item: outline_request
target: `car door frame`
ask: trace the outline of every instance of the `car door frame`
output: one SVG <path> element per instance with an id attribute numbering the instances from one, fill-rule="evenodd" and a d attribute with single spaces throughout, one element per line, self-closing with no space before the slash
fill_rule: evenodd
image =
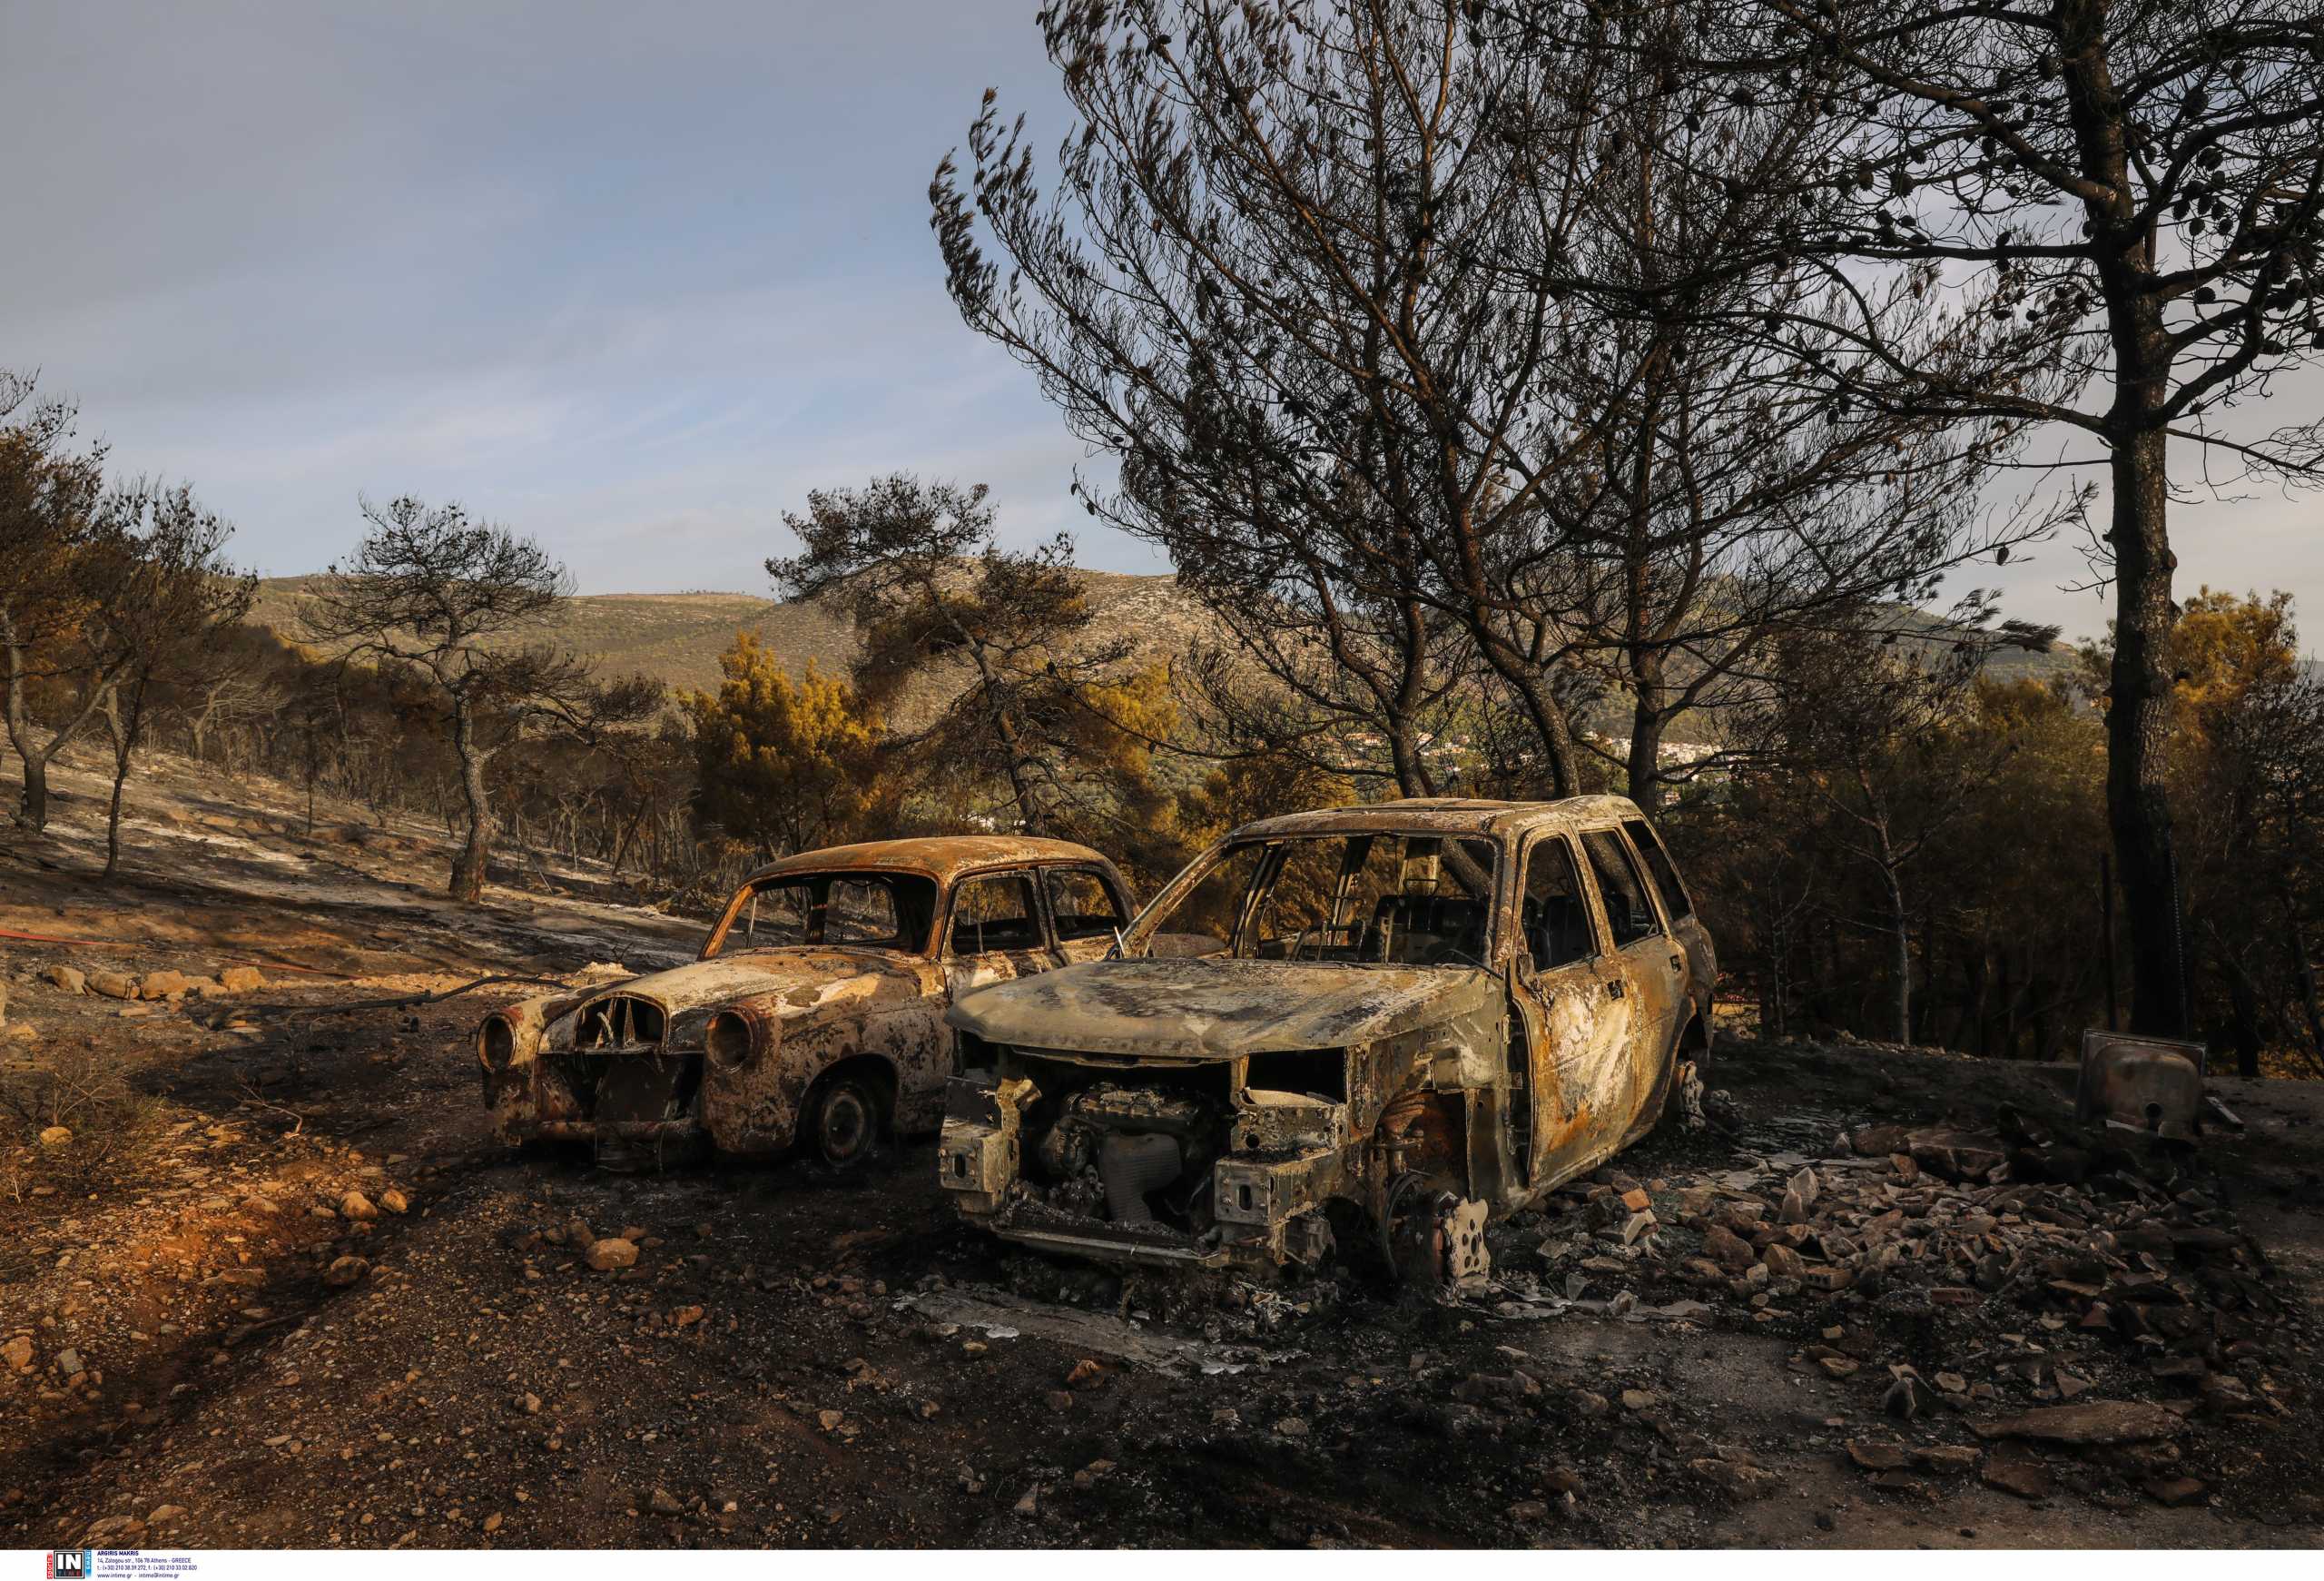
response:
<path id="1" fill-rule="evenodd" d="M 949 888 L 938 940 L 938 965 L 943 978 L 946 1002 L 995 983 L 1009 981 L 1048 969 L 1055 948 L 1054 934 L 1049 924 L 1037 865 L 1020 863 L 980 870 L 960 876 Z M 954 950 L 952 941 L 961 894 L 972 885 L 991 880 L 1015 878 L 1026 885 L 1031 903 L 1030 914 L 1039 939 L 1028 949 L 977 951 L 963 954 Z"/>
<path id="2" fill-rule="evenodd" d="M 1583 837 L 1595 834 L 1610 835 L 1647 898 L 1656 921 L 1655 930 L 1615 949 L 1641 1020 L 1649 1023 L 1634 1042 L 1630 1067 L 1634 1082 L 1625 1140 L 1637 1135 L 1640 1122 L 1654 1105 L 1656 1087 L 1667 1078 L 1679 1027 L 1679 1008 L 1685 996 L 1685 958 L 1650 873 L 1615 819 L 1577 826 L 1573 833 L 1594 891 L 1599 888 L 1595 865 L 1589 861 Z M 1610 911 L 1605 911 L 1610 938 Z M 1598 897 L 1602 911 L 1605 900 L 1600 890 Z"/>
<path id="3" fill-rule="evenodd" d="M 1636 1002 L 1586 859 L 1571 829 L 1553 826 L 1528 831 L 1519 843 L 1510 878 L 1508 982 L 1512 1009 L 1512 1041 L 1521 1043 L 1521 1060 L 1512 1058 L 1512 1072 L 1527 1088 L 1522 1100 L 1505 1106 L 1512 1120 L 1522 1114 L 1527 1129 L 1519 1153 L 1530 1192 L 1545 1191 L 1599 1162 L 1619 1147 L 1630 1082 L 1620 1046 L 1628 1034 Z M 1586 956 L 1542 970 L 1534 963 L 1522 930 L 1522 904 L 1531 866 L 1541 845 L 1553 841 L 1562 850 L 1590 929 L 1591 950 Z"/>
<path id="4" fill-rule="evenodd" d="M 1674 1003 L 1669 1045 L 1673 1058 L 1689 1016 L 1701 1015 L 1707 1022 L 1711 1013 L 1709 984 L 1716 979 L 1708 934 L 1701 923 L 1699 907 L 1693 901 L 1684 877 L 1661 836 L 1641 812 L 1634 818 L 1624 818 L 1618 827 L 1646 882 L 1674 951 L 1673 968 L 1681 973 Z M 1654 836 L 1689 910 L 1682 914 L 1674 913 L 1651 865 L 1627 827 L 1632 821 L 1640 824 Z"/>
<path id="5" fill-rule="evenodd" d="M 1034 869 L 1039 904 L 1052 965 L 1064 966 L 1100 959 L 1112 951 L 1120 934 L 1127 929 L 1136 914 L 1126 884 L 1109 864 L 1086 859 L 1068 859 L 1043 864 Z M 1087 873 L 1096 877 L 1113 901 L 1118 921 L 1112 934 L 1067 940 L 1059 930 L 1048 879 L 1056 873 Z"/>
<path id="6" fill-rule="evenodd" d="M 1634 875 L 1639 878 L 1659 920 L 1669 972 L 1669 1019 L 1662 1042 L 1665 1058 L 1674 1047 L 1689 1003 L 1689 966 L 1686 944 L 1679 932 L 1678 916 L 1673 914 L 1650 865 L 1621 821 L 1610 827 L 1623 849 L 1628 852 Z"/>

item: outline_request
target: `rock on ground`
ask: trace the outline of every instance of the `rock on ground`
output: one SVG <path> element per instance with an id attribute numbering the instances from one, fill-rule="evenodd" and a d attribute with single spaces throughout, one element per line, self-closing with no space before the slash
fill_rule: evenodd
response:
<path id="1" fill-rule="evenodd" d="M 637 1262 L 638 1248 L 632 1240 L 615 1237 L 598 1240 L 589 1245 L 586 1256 L 589 1267 L 599 1271 L 610 1271 L 630 1268 Z"/>
<path id="2" fill-rule="evenodd" d="M 163 969 L 146 973 L 138 983 L 138 996 L 145 1000 L 162 1000 L 184 993 L 190 986 L 190 980 L 182 973 L 174 970 Z"/>
<path id="3" fill-rule="evenodd" d="M 2141 1442 L 2171 1437 L 2183 1430 L 2184 1424 L 2179 1417 L 2159 1406 L 2135 1401 L 2088 1401 L 2037 1409 L 1997 1420 L 1973 1424 L 1974 1432 L 1986 1438 L 2010 1438 L 2073 1445 L 2108 1445 Z"/>
<path id="4" fill-rule="evenodd" d="M 139 988 L 138 980 L 125 973 L 101 969 L 89 972 L 85 979 L 87 989 L 104 997 L 120 1000 L 131 1000 L 138 997 Z"/>

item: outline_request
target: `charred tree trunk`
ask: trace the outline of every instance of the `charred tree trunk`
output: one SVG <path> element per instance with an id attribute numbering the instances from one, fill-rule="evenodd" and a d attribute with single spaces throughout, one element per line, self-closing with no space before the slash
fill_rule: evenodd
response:
<path id="1" fill-rule="evenodd" d="M 16 822 L 21 827 L 35 833 L 44 828 L 47 809 L 46 754 L 34 749 L 25 689 L 23 655 L 13 622 L 0 608 L 0 641 L 5 641 L 8 663 L 5 719 L 9 738 L 22 763 L 24 781 Z"/>
<path id="2" fill-rule="evenodd" d="M 1538 671 L 1529 673 L 1521 664 L 1512 670 L 1489 659 L 1517 693 L 1544 755 L 1546 772 L 1544 793 L 1548 799 L 1558 799 L 1580 794 L 1581 788 L 1576 767 L 1571 726 L 1561 706 L 1553 697 L 1544 677 Z"/>
<path id="3" fill-rule="evenodd" d="M 1028 771 L 1029 759 L 1018 727 L 1004 697 L 1000 681 L 981 643 L 970 639 L 967 645 L 979 674 L 980 697 L 1003 756 L 1005 770 L 1026 835 L 1041 836 L 1048 833 L 1045 817 Z"/>
<path id="4" fill-rule="evenodd" d="M 1997 953 L 1999 988 L 2002 1003 L 2003 1032 L 2000 1043 L 2002 1057 L 2012 1060 L 2018 1058 L 2019 1032 L 2022 1000 L 2014 983 L 2012 969 L 2012 954 L 2005 943 Z"/>
<path id="5" fill-rule="evenodd" d="M 2276 894 L 2284 918 L 2284 939 L 2301 992 L 2302 1006 L 2310 1038 L 2312 1060 L 2324 1070 L 2324 1004 L 2320 1004 L 2316 973 L 2309 959 L 2289 888 L 2280 886 Z"/>
<path id="6" fill-rule="evenodd" d="M 2118 440 L 2112 461 L 2113 494 L 2112 525 L 2116 599 L 2116 640 L 2110 677 L 2108 814 L 2126 905 L 2132 971 L 2131 1031 L 2150 1034 L 2183 1035 L 2189 1023 L 2182 992 L 2181 924 L 2173 876 L 2171 818 L 2163 775 L 2173 680 L 2168 647 L 2173 621 L 2172 576 L 2175 561 L 2166 540 L 2165 434 L 2155 430 Z"/>
<path id="7" fill-rule="evenodd" d="M 1817 996 L 1811 1034 L 1841 1020 L 1841 1005 L 1837 997 L 1837 986 L 1848 981 L 1837 919 L 1827 914 L 1823 929 L 1826 963 L 1824 982 Z"/>
<path id="8" fill-rule="evenodd" d="M 25 750 L 20 743 L 17 748 L 22 766 L 24 780 L 15 822 L 25 830 L 37 834 L 44 829 L 48 808 L 47 753 Z"/>
<path id="9" fill-rule="evenodd" d="M 2249 976 L 2230 959 L 2226 962 L 2238 1076 L 2253 1080 L 2260 1074 L 2260 1061 L 2263 1041 L 2257 1003 Z"/>
<path id="10" fill-rule="evenodd" d="M 1660 810 L 1664 797 L 1664 787 L 1659 766 L 1659 752 L 1665 723 L 1659 702 L 1659 684 L 1653 686 L 1651 698 L 1646 686 L 1641 684 L 1634 709 L 1626 767 L 1629 797 L 1651 815 Z M 1659 671 L 1659 659 L 1653 666 Z"/>
<path id="11" fill-rule="evenodd" d="M 617 880 L 624 862 L 634 840 L 647 820 L 651 804 L 641 804 L 639 810 L 626 824 L 615 845 L 609 862 L 608 878 Z"/>
<path id="12" fill-rule="evenodd" d="M 465 699 L 456 706 L 454 740 L 460 759 L 462 789 L 469 818 L 466 837 L 453 863 L 448 891 L 455 899 L 473 904 L 481 900 L 489 853 L 492 824 L 484 771 L 487 755 L 478 741 L 472 707 Z"/>
<path id="13" fill-rule="evenodd" d="M 109 879 L 116 874 L 119 865 L 121 817 L 125 784 L 143 726 L 146 681 L 138 677 L 129 685 L 124 716 L 119 687 L 108 695 L 105 711 L 114 756 L 108 814 L 106 860 L 100 877 Z"/>
<path id="14" fill-rule="evenodd" d="M 1400 793 L 1407 797 L 1434 795 L 1435 791 L 1415 734 L 1408 720 L 1398 718 L 1388 733 L 1391 757 Z"/>
<path id="15" fill-rule="evenodd" d="M 1987 1027 L 1992 979 L 1990 942 L 1982 939 L 1969 963 L 1971 980 L 1970 1006 L 1966 1013 L 1966 1024 L 1974 1040 L 1973 1052 L 1982 1057 L 1989 1049 Z"/>
<path id="16" fill-rule="evenodd" d="M 1629 796 L 1649 814 L 1659 810 L 1664 797 L 1659 750 L 1666 722 L 1665 655 L 1644 641 L 1643 627 L 1648 601 L 1650 527 L 1643 513 L 1648 494 L 1647 472 L 1651 464 L 1652 447 L 1641 447 L 1636 488 L 1640 514 L 1633 522 L 1628 569 L 1628 634 L 1630 637 L 1630 682 L 1633 698 L 1633 716 L 1626 764 Z"/>
<path id="17" fill-rule="evenodd" d="M 27 694 L 25 655 L 15 627 L 4 609 L 0 609 L 0 647 L 7 655 L 8 671 L 5 712 L 7 736 L 21 762 L 24 779 L 16 822 L 25 830 L 37 834 L 45 828 L 49 797 L 47 770 L 52 758 L 109 700 L 117 669 L 94 677 L 80 710 L 43 745 L 34 740 L 38 726 L 31 714 Z"/>
<path id="18" fill-rule="evenodd" d="M 1907 1047 L 1913 1044 L 1910 939 L 1907 909 L 1900 875 L 1894 865 L 1884 867 L 1890 909 L 1890 925 L 1893 969 L 1896 974 L 1896 1040 Z"/>

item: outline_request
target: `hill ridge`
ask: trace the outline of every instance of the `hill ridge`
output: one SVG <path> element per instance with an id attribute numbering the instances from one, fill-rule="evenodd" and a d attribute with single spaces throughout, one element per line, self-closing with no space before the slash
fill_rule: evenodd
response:
<path id="1" fill-rule="evenodd" d="M 562 620 L 546 628 L 607 677 L 642 673 L 675 689 L 714 689 L 720 678 L 718 659 L 742 630 L 755 636 L 795 677 L 812 660 L 823 674 L 846 674 L 860 647 L 851 622 L 820 600 L 777 600 L 765 595 L 706 589 L 675 593 L 607 592 L 575 595 Z M 1153 662 L 1183 652 L 1209 618 L 1170 576 L 1075 569 L 1095 615 L 1092 630 L 1103 637 L 1128 627 L 1137 662 Z M 299 617 L 300 602 L 325 579 L 325 573 L 262 578 L 248 621 L 291 641 L 304 641 Z"/>
<path id="2" fill-rule="evenodd" d="M 822 600 L 777 600 L 764 595 L 705 589 L 675 593 L 610 592 L 576 595 L 554 633 L 607 677 L 642 673 L 673 689 L 714 690 L 721 677 L 718 660 L 740 631 L 750 631 L 795 678 L 812 663 L 826 676 L 848 674 L 861 647 L 851 622 Z M 1090 629 L 1093 640 L 1125 633 L 1133 640 L 1132 664 L 1147 665 L 1178 657 L 1203 637 L 1223 635 L 1215 618 L 1168 574 L 1136 574 L 1075 568 L 1096 617 Z M 300 599 L 324 579 L 324 573 L 262 579 L 249 620 L 290 640 L 302 640 L 298 618 Z M 2046 654 L 2004 649 L 1988 661 L 1988 673 L 2005 678 L 2053 678 L 2073 665 L 2073 648 L 2063 642 Z M 1628 705 L 1618 700 L 1590 710 L 1589 727 L 1620 736 L 1628 730 Z M 935 681 L 914 687 L 899 723 L 914 724 L 933 707 Z M 1701 727 L 1683 718 L 1669 733 L 1674 743 L 1697 739 Z"/>

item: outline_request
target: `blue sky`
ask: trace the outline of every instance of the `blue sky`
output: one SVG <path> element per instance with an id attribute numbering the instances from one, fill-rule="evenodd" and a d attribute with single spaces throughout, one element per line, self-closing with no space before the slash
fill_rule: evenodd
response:
<path id="1" fill-rule="evenodd" d="M 0 250 L 0 366 L 40 368 L 47 389 L 74 394 L 122 469 L 183 479 L 239 526 L 239 555 L 270 575 L 317 569 L 358 538 L 357 493 L 456 498 L 551 545 L 589 591 L 767 590 L 761 561 L 786 547 L 779 519 L 812 489 L 898 468 L 993 486 L 1005 533 L 1020 541 L 1074 528 L 1084 563 L 1118 570 L 1167 570 L 1143 545 L 1094 529 L 1065 494 L 1082 453 L 1024 372 L 961 326 L 944 293 L 923 193 L 990 84 L 1053 146 L 1066 115 L 1026 0 L 854 0 L 840 5 L 752 4 L 174 5 L 0 0 L 0 99 L 10 114 L 9 240 Z M 2182 586 L 2290 587 L 2324 632 L 2324 560 L 2316 499 L 2267 490 L 2179 512 Z M 2008 612 L 2096 631 L 2103 608 L 2056 590 L 2083 568 L 2063 543 L 1998 571 Z M 2280 390 L 2262 426 L 2313 415 L 2324 386 L 2312 372 Z"/>
<path id="2" fill-rule="evenodd" d="M 961 326 L 944 292 L 923 193 L 990 84 L 1062 126 L 1062 108 L 1027 4 L 398 5 L 5 4 L 0 93 L 15 127 L 49 126 L 40 159 L 11 168 L 9 210 L 45 216 L 0 248 L 0 365 L 41 368 L 44 388 L 74 393 L 123 469 L 182 477 L 239 525 L 238 552 L 271 574 L 315 569 L 358 537 L 357 492 L 457 498 L 554 546 L 588 590 L 767 589 L 761 563 L 808 489 L 898 468 L 993 485 L 1006 531 L 1026 539 L 1085 521 L 1065 489 L 1082 452 L 1021 371 Z M 1115 569 L 1166 570 L 1140 544 L 1083 535 L 1083 559 Z"/>

